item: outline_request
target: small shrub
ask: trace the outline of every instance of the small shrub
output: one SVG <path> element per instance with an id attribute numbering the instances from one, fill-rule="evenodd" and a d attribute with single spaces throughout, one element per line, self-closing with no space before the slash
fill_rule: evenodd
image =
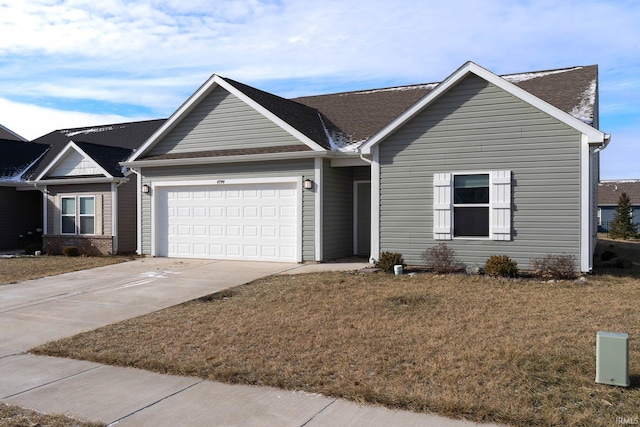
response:
<path id="1" fill-rule="evenodd" d="M 401 265 L 404 267 L 406 266 L 402 254 L 395 252 L 382 252 L 377 263 L 377 267 L 386 272 L 391 273 L 394 271 L 394 265 Z"/>
<path id="2" fill-rule="evenodd" d="M 537 276 L 542 278 L 559 279 L 571 279 L 576 277 L 576 259 L 574 255 L 564 254 L 548 254 L 538 258 L 532 258 L 530 261 L 531 266 Z"/>
<path id="3" fill-rule="evenodd" d="M 33 243 L 28 245 L 25 247 L 25 254 L 28 255 L 34 255 L 36 251 L 42 251 L 42 245 L 37 243 Z"/>
<path id="4" fill-rule="evenodd" d="M 70 257 L 75 257 L 79 256 L 79 251 L 77 247 L 73 246 L 67 246 L 63 248 L 63 255 Z"/>
<path id="5" fill-rule="evenodd" d="M 454 250 L 449 248 L 445 243 L 441 243 L 424 251 L 421 258 L 424 260 L 426 266 L 436 273 L 442 274 L 456 272 L 464 270 L 465 265 L 456 259 Z"/>
<path id="6" fill-rule="evenodd" d="M 486 262 L 484 268 L 486 274 L 490 276 L 505 277 L 517 277 L 518 271 L 517 262 L 511 259 L 506 255 L 492 255 Z"/>

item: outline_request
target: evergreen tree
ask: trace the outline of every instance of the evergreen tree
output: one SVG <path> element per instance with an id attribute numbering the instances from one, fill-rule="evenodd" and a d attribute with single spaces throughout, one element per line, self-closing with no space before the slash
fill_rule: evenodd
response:
<path id="1" fill-rule="evenodd" d="M 610 224 L 609 231 L 609 236 L 615 239 L 618 238 L 625 239 L 636 237 L 638 232 L 637 225 L 633 223 L 632 214 L 632 207 L 631 202 L 627 194 L 623 192 L 620 197 L 616 209 L 616 213 L 613 220 Z"/>

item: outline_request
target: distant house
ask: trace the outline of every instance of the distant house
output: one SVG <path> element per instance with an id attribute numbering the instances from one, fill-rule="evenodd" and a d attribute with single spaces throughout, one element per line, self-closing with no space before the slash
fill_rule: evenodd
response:
<path id="1" fill-rule="evenodd" d="M 43 246 L 46 253 L 60 253 L 65 246 L 77 246 L 82 254 L 107 254 L 132 252 L 136 250 L 137 180 L 130 170 L 122 168 L 118 163 L 128 158 L 159 126 L 163 125 L 164 120 L 143 121 L 54 131 L 33 141 L 34 143 L 52 146 L 41 161 L 26 174 L 27 181 L 44 194 L 43 213 Z"/>
<path id="2" fill-rule="evenodd" d="M 605 180 L 598 183 L 598 211 L 597 215 L 598 221 L 598 230 L 601 232 L 609 232 L 609 224 L 613 221 L 621 193 L 626 193 L 630 199 L 632 204 L 632 221 L 635 223 L 640 223 L 640 180 Z"/>
<path id="3" fill-rule="evenodd" d="M 0 250 L 12 250 L 18 248 L 24 249 L 27 244 L 40 242 L 42 233 L 42 223 L 41 194 L 25 181 L 24 173 L 40 159 L 47 150 L 47 146 L 29 143 L 23 138 L 0 124 Z"/>
<path id="4" fill-rule="evenodd" d="M 357 254 L 377 259 L 382 251 L 402 252 L 407 263 L 421 265 L 423 251 L 439 243 L 447 243 L 464 263 L 482 265 L 491 254 L 507 254 L 526 269 L 530 258 L 550 253 L 574 254 L 582 271 L 590 271 L 596 238 L 596 212 L 599 154 L 611 137 L 598 129 L 597 65 L 499 76 L 469 61 L 442 82 L 299 98 L 288 100 L 214 74 L 123 164 L 139 173 L 138 197 L 140 205 L 138 253 L 156 256 L 278 261 L 323 261 Z"/>
<path id="5" fill-rule="evenodd" d="M 3 220 L 1 249 L 21 249 L 32 235 L 42 241 L 45 253 L 60 253 L 65 246 L 77 246 L 84 254 L 108 254 L 122 252 L 132 252 L 136 250 L 137 179 L 130 170 L 122 168 L 118 163 L 128 158 L 164 121 L 164 119 L 71 129 L 57 130 L 30 142 L 3 141 L 0 167 L 3 173 L 0 183 L 0 215 L 12 224 L 6 227 Z"/>

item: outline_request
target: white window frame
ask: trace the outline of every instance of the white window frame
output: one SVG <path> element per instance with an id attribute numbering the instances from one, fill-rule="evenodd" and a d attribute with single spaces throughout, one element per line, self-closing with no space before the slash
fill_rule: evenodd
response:
<path id="1" fill-rule="evenodd" d="M 490 238 L 491 232 L 491 197 L 490 199 L 491 191 L 491 175 L 488 171 L 487 173 L 453 173 L 451 181 L 452 185 L 451 187 L 453 192 L 451 209 L 452 211 L 452 219 L 451 228 L 454 239 L 469 239 L 476 240 L 474 239 L 486 240 Z M 487 208 L 489 220 L 487 226 L 487 236 L 455 236 L 455 208 Z M 481 176 L 479 175 L 487 176 L 488 180 L 487 188 L 489 192 L 489 199 L 487 203 L 455 203 L 455 180 L 456 176 Z"/>
<path id="2" fill-rule="evenodd" d="M 96 235 L 96 208 L 96 197 L 92 195 L 91 196 L 85 195 L 78 195 L 74 196 L 61 196 L 60 201 L 60 235 L 82 235 L 91 236 Z M 94 233 L 81 233 L 80 221 L 81 217 L 93 217 L 93 223 Z M 93 214 L 80 214 L 80 199 L 84 199 L 93 199 Z M 72 217 L 74 221 L 74 233 L 63 233 L 63 217 Z M 65 199 L 70 199 L 74 200 L 74 214 L 62 214 L 62 207 Z"/>
<path id="3" fill-rule="evenodd" d="M 82 235 L 96 235 L 96 200 L 95 196 L 77 196 L 78 200 L 77 205 L 78 207 L 77 212 L 77 219 L 78 219 L 76 228 L 77 230 L 77 234 Z M 93 233 L 82 233 L 81 224 L 80 220 L 84 217 L 85 218 L 89 217 L 93 218 Z M 81 205 L 81 199 L 93 199 L 93 214 L 83 214 L 80 209 Z"/>
<path id="4" fill-rule="evenodd" d="M 65 235 L 76 235 L 78 230 L 77 217 L 77 200 L 75 196 L 62 196 L 60 199 L 60 234 Z M 74 209 L 73 214 L 63 214 L 64 199 L 72 199 L 74 203 Z M 73 218 L 74 224 L 74 229 L 73 233 L 64 232 L 64 225 L 63 221 L 65 217 L 69 217 Z"/>
<path id="5" fill-rule="evenodd" d="M 455 175 L 489 175 L 489 237 L 459 236 L 455 237 L 456 240 L 483 240 L 508 241 L 512 239 L 511 224 L 511 207 L 512 203 L 511 188 L 512 179 L 510 170 L 485 171 L 462 171 L 438 173 L 433 174 L 433 240 L 454 240 L 454 229 L 453 202 L 454 180 Z M 474 206 L 481 208 L 484 204 L 461 204 L 454 207 Z"/>

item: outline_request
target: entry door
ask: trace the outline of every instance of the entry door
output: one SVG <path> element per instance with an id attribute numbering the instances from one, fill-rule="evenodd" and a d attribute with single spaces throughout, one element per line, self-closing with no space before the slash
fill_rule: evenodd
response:
<path id="1" fill-rule="evenodd" d="M 356 221 L 354 225 L 356 229 L 356 254 L 359 255 L 369 257 L 370 253 L 371 219 L 371 186 L 370 182 L 356 182 L 356 204 L 357 208 L 356 217 Z"/>

